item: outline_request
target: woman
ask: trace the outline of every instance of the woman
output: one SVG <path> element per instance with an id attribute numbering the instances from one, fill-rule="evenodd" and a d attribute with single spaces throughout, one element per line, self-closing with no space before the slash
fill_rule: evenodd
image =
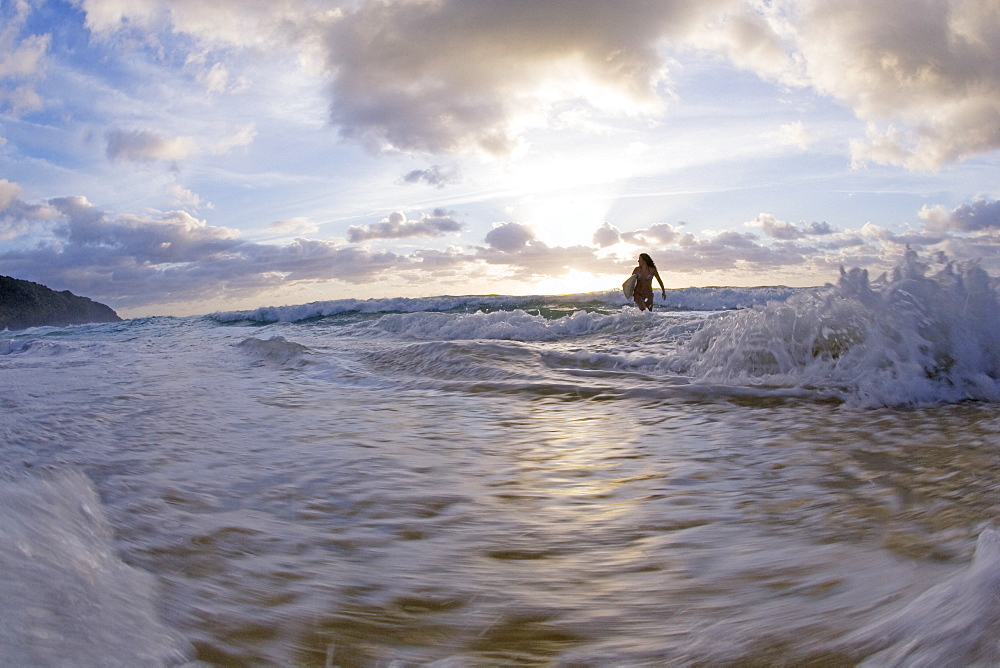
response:
<path id="1" fill-rule="evenodd" d="M 632 295 L 636 305 L 642 311 L 653 309 L 654 298 L 652 284 L 654 276 L 661 287 L 662 298 L 666 299 L 665 288 L 652 259 L 647 253 L 640 253 L 638 261 L 638 266 L 633 270 L 632 274 L 637 276 L 636 284 Z"/>

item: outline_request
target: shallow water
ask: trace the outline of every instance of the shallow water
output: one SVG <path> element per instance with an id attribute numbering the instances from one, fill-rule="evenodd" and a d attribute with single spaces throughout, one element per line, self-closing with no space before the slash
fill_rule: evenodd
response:
<path id="1" fill-rule="evenodd" d="M 674 372 L 677 354 L 711 316 L 704 313 L 641 313 L 626 311 L 569 315 L 397 313 L 267 324 L 226 324 L 208 318 L 162 319 L 11 334 L 0 363 L 4 393 L 2 510 L 16 525 L 2 552 L 6 574 L 3 663 L 26 657 L 51 665 L 177 664 L 192 660 L 219 666 L 536 665 L 841 665 L 989 665 L 998 663 L 996 594 L 1000 593 L 1000 552 L 989 540 L 1000 509 L 1000 411 L 994 402 L 962 402 L 913 407 L 862 407 L 823 387 L 721 384 Z M 76 590 L 74 614 L 43 616 L 66 589 Z M 41 565 L 29 557 L 43 548 L 66 553 Z M 9 618 L 34 610 L 30 632 Z M 131 647 L 100 639 L 133 637 Z"/>

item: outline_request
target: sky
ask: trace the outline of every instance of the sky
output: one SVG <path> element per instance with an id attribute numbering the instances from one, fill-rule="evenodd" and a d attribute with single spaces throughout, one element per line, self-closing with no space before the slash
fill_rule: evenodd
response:
<path id="1" fill-rule="evenodd" d="M 930 262 L 976 262 L 996 277 L 1000 268 L 1000 0 L 225 0 L 0 0 L 0 272 L 110 304 L 121 316 L 185 315 L 323 300 L 480 294 L 559 294 L 614 289 L 630 274 L 639 252 L 651 254 L 667 287 L 776 285 L 807 286 L 836 282 L 841 267 L 867 269 L 873 278 L 893 267 L 909 246 Z"/>

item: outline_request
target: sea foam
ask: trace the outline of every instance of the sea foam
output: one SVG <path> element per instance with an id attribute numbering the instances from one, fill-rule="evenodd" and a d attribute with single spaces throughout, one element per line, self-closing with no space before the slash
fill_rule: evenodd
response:
<path id="1" fill-rule="evenodd" d="M 865 270 L 843 270 L 838 285 L 802 293 L 785 300 L 713 318 L 693 336 L 675 362 L 675 368 L 704 382 L 755 385 L 794 385 L 825 389 L 861 405 L 902 405 L 977 400 L 1000 401 L 1000 300 L 989 276 L 974 263 L 939 262 L 936 268 L 909 252 L 892 274 L 871 282 Z"/>
<path id="2" fill-rule="evenodd" d="M 249 310 L 211 313 L 213 320 L 224 323 L 243 322 L 265 323 L 295 322 L 348 314 L 385 314 L 389 313 L 522 311 L 540 314 L 552 311 L 551 317 L 560 317 L 568 309 L 599 310 L 616 310 L 632 304 L 618 289 L 597 292 L 560 295 L 496 296 L 443 296 L 419 298 L 348 299 L 312 302 L 300 305 L 270 306 Z M 800 292 L 804 288 L 776 287 L 695 287 L 666 290 L 666 299 L 657 299 L 657 309 L 679 311 L 717 311 L 746 308 L 776 300 L 780 301 Z"/>
<path id="3" fill-rule="evenodd" d="M 192 650 L 185 640 L 162 624 L 156 616 L 157 590 L 153 575 L 126 565 L 116 554 L 112 533 L 96 493 L 87 478 L 78 472 L 65 472 L 45 478 L 32 478 L 0 483 L 0 566 L 4 575 L 0 582 L 0 666 L 101 666 L 177 665 L 185 663 Z"/>

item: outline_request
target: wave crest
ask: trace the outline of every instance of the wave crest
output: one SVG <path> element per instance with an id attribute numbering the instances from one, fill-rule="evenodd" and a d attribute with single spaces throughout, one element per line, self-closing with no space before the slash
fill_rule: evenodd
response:
<path id="1" fill-rule="evenodd" d="M 1000 401 L 1000 300 L 989 276 L 977 264 L 941 261 L 937 274 L 911 250 L 891 276 L 870 281 L 866 270 L 842 270 L 838 285 L 796 295 L 787 300 L 713 318 L 694 335 L 677 358 L 678 367 L 702 381 L 751 384 L 802 385 L 828 389 L 862 405 L 911 405 L 969 400 Z"/>

